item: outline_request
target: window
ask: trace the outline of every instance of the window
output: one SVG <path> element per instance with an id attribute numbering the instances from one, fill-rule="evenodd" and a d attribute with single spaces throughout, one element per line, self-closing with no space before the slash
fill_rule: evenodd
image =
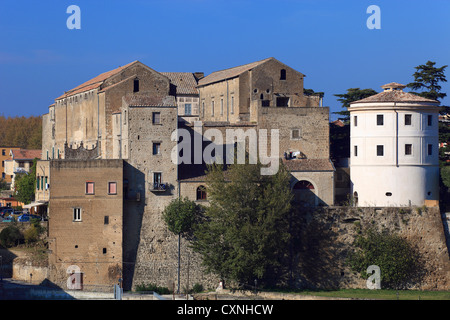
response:
<path id="1" fill-rule="evenodd" d="M 393 193 L 389 192 L 384 193 L 387 195 L 385 196 L 392 196 L 392 194 Z"/>
<path id="2" fill-rule="evenodd" d="M 384 156 L 384 146 L 382 145 L 377 145 L 377 156 Z"/>
<path id="3" fill-rule="evenodd" d="M 427 153 L 430 157 L 431 156 L 433 151 L 433 147 L 432 144 L 428 144 L 427 147 Z"/>
<path id="4" fill-rule="evenodd" d="M 358 156 L 358 146 L 355 145 L 354 148 L 354 155 L 355 157 Z"/>
<path id="5" fill-rule="evenodd" d="M 139 79 L 135 78 L 137 79 L 134 79 L 133 88 L 133 92 L 139 92 Z"/>
<path id="6" fill-rule="evenodd" d="M 36 189 L 39 190 L 40 190 L 40 176 L 38 176 L 36 180 Z"/>
<path id="7" fill-rule="evenodd" d="M 286 71 L 285 69 L 281 69 L 280 74 L 280 80 L 286 80 Z"/>
<path id="8" fill-rule="evenodd" d="M 277 97 L 276 101 L 277 107 L 288 107 L 289 102 L 289 98 L 287 97 Z"/>
<path id="9" fill-rule="evenodd" d="M 107 225 L 109 224 L 109 216 L 104 216 L 104 224 Z"/>
<path id="10" fill-rule="evenodd" d="M 412 155 L 412 144 L 405 144 L 405 155 Z"/>
<path id="11" fill-rule="evenodd" d="M 211 104 L 211 115 L 214 116 L 214 101 L 212 101 Z"/>
<path id="12" fill-rule="evenodd" d="M 4 167 L 4 161 L 2 161 L 2 167 Z"/>
<path id="13" fill-rule="evenodd" d="M 107 248 L 103 248 L 102 252 L 104 253 L 102 254 L 106 254 L 107 252 Z"/>
<path id="14" fill-rule="evenodd" d="M 428 126 L 432 126 L 432 115 L 428 115 L 427 118 L 427 122 Z"/>
<path id="15" fill-rule="evenodd" d="M 231 114 L 234 114 L 234 96 L 231 96 Z"/>
<path id="16" fill-rule="evenodd" d="M 300 129 L 293 129 L 291 132 L 291 139 L 300 139 Z"/>
<path id="17" fill-rule="evenodd" d="M 358 123 L 357 120 L 358 120 L 357 116 L 354 116 L 353 120 L 354 118 L 354 121 L 353 122 L 355 127 L 356 127 Z"/>
<path id="18" fill-rule="evenodd" d="M 207 196 L 206 189 L 204 186 L 199 186 L 196 191 L 197 195 L 196 198 L 198 200 L 207 200 Z"/>
<path id="19" fill-rule="evenodd" d="M 6 154 L 6 150 L 4 149 L 2 149 L 2 155 L 5 156 Z"/>
<path id="20" fill-rule="evenodd" d="M 18 165 L 20 168 L 24 168 L 25 167 L 25 163 L 23 162 L 19 162 Z"/>
<path id="21" fill-rule="evenodd" d="M 159 142 L 154 142 L 153 145 L 153 155 L 159 155 L 160 153 L 160 149 L 161 143 Z"/>
<path id="22" fill-rule="evenodd" d="M 115 182 L 108 182 L 108 194 L 117 194 L 117 183 Z"/>
<path id="23" fill-rule="evenodd" d="M 205 114 L 205 104 L 206 103 L 202 102 L 202 114 L 203 118 Z"/>
<path id="24" fill-rule="evenodd" d="M 377 124 L 378 126 L 382 126 L 384 123 L 384 116 L 382 115 L 377 115 Z"/>
<path id="25" fill-rule="evenodd" d="M 223 115 L 224 107 L 223 99 L 221 99 L 221 104 L 220 115 Z"/>
<path id="26" fill-rule="evenodd" d="M 270 100 L 262 100 L 261 104 L 263 108 L 264 107 L 270 107 Z"/>
<path id="27" fill-rule="evenodd" d="M 155 124 L 161 124 L 160 112 L 153 112 L 152 115 L 152 123 Z"/>
<path id="28" fill-rule="evenodd" d="M 162 173 L 160 172 L 154 172 L 153 175 L 153 179 L 154 189 L 159 189 L 160 184 L 161 186 L 162 180 Z"/>
<path id="29" fill-rule="evenodd" d="M 94 194 L 94 182 L 86 182 L 86 194 Z"/>
<path id="30" fill-rule="evenodd" d="M 410 127 L 411 123 L 412 115 L 410 114 L 405 114 L 405 125 L 409 125 Z"/>
<path id="31" fill-rule="evenodd" d="M 192 105 L 189 103 L 190 104 L 186 103 L 185 106 L 184 114 L 187 115 L 191 115 L 192 113 Z"/>
<path id="32" fill-rule="evenodd" d="M 82 221 L 81 212 L 81 208 L 73 208 L 73 221 Z"/>

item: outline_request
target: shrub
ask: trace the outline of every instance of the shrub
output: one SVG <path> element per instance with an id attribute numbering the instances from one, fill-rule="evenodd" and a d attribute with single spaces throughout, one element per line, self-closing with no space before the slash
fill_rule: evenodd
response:
<path id="1" fill-rule="evenodd" d="M 23 239 L 23 235 L 19 229 L 16 225 L 11 225 L 1 231 L 0 234 L 0 243 L 3 247 L 8 248 L 18 244 Z"/>
<path id="2" fill-rule="evenodd" d="M 142 283 L 141 285 L 137 285 L 136 287 L 136 291 L 151 291 L 155 292 L 159 294 L 170 294 L 170 290 L 166 287 L 162 287 L 158 286 L 155 284 L 146 284 Z"/>
<path id="3" fill-rule="evenodd" d="M 198 283 L 194 284 L 193 288 L 193 292 L 195 293 L 199 293 L 203 291 L 204 289 L 202 285 Z"/>
<path id="4" fill-rule="evenodd" d="M 422 266 L 420 257 L 417 252 L 407 240 L 397 235 L 386 232 L 378 232 L 371 229 L 365 231 L 357 237 L 354 243 L 355 249 L 349 256 L 348 262 L 353 271 L 359 272 L 364 279 L 367 279 L 370 275 L 365 272 L 370 265 L 376 265 L 380 268 L 381 274 L 381 282 L 382 288 L 403 289 L 407 287 L 420 279 L 420 273 Z"/>

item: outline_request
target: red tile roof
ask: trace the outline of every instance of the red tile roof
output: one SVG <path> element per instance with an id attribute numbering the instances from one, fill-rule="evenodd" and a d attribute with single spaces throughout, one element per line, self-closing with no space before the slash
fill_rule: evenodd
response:
<path id="1" fill-rule="evenodd" d="M 36 149 L 21 149 L 19 150 L 11 150 L 13 160 L 32 160 L 36 158 L 40 159 L 42 154 L 42 152 L 40 149 L 34 150 Z"/>
<path id="2" fill-rule="evenodd" d="M 139 61 L 133 61 L 133 62 L 110 71 L 101 74 L 66 92 L 62 95 L 60 97 L 56 98 L 56 100 L 64 98 L 83 92 L 98 88 L 102 85 L 105 80 L 117 74 L 124 69 Z"/>
<path id="3" fill-rule="evenodd" d="M 160 72 L 164 75 L 170 79 L 171 83 L 176 86 L 176 91 L 177 95 L 181 94 L 198 95 L 199 93 L 197 87 L 197 81 L 193 73 L 183 72 Z"/>
<path id="4" fill-rule="evenodd" d="M 129 106 L 144 107 L 146 106 L 151 107 L 176 107 L 177 105 L 176 101 L 174 96 L 164 96 L 166 97 L 138 94 L 128 94 L 123 97 L 123 101 Z"/>
<path id="5" fill-rule="evenodd" d="M 244 72 L 254 68 L 259 65 L 264 63 L 275 58 L 268 58 L 263 60 L 231 68 L 214 72 L 203 78 L 199 80 L 198 85 L 201 86 L 231 78 L 238 76 Z"/>

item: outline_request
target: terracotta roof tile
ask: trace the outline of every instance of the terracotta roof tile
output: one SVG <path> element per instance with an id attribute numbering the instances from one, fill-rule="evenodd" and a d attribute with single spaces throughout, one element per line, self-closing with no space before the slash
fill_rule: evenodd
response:
<path id="1" fill-rule="evenodd" d="M 383 102 L 420 102 L 435 103 L 439 103 L 439 101 L 425 98 L 418 95 L 411 93 L 405 92 L 401 90 L 407 86 L 394 82 L 392 82 L 381 86 L 385 91 L 379 93 L 363 99 L 355 101 L 350 104 L 362 103 Z"/>
<path id="2" fill-rule="evenodd" d="M 11 150 L 12 154 L 12 159 L 15 160 L 32 160 L 36 158 L 41 158 L 42 152 L 40 149 L 22 149 L 18 150 Z"/>
<path id="3" fill-rule="evenodd" d="M 197 87 L 197 81 L 193 74 L 194 73 L 182 72 L 160 72 L 164 75 L 170 79 L 171 83 L 177 87 L 176 92 L 178 94 L 185 94 L 198 95 L 199 93 Z"/>
<path id="4" fill-rule="evenodd" d="M 62 95 L 60 97 L 56 98 L 56 100 L 64 98 L 83 92 L 91 90 L 97 88 L 101 86 L 105 80 L 117 74 L 124 69 L 137 62 L 138 61 L 133 61 L 133 62 L 110 71 L 101 74 L 66 92 Z"/>
<path id="5" fill-rule="evenodd" d="M 334 167 L 332 163 L 329 159 L 292 159 L 290 160 L 282 159 L 282 161 L 288 171 L 334 171 Z"/>
<path id="6" fill-rule="evenodd" d="M 201 86 L 231 78 L 236 77 L 244 72 L 249 70 L 274 58 L 268 58 L 263 60 L 243 65 L 227 69 L 214 72 L 207 76 L 199 80 L 198 85 Z"/>
<path id="7" fill-rule="evenodd" d="M 122 98 L 129 106 L 143 107 L 147 106 L 152 107 L 176 107 L 177 105 L 176 101 L 174 96 L 155 96 L 139 94 L 128 94 Z"/>

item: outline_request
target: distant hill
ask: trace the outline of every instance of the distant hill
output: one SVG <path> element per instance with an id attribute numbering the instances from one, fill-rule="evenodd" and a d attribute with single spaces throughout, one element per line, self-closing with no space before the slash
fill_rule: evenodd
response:
<path id="1" fill-rule="evenodd" d="M 27 149 L 41 149 L 42 141 L 42 116 L 18 117 L 10 117 L 0 116 L 0 146 L 12 146 Z"/>

